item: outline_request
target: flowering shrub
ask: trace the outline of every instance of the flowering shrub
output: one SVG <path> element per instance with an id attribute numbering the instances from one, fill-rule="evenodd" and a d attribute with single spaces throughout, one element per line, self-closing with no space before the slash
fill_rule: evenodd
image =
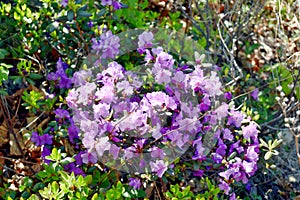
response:
<path id="1" fill-rule="evenodd" d="M 9 32 L 4 31 L 2 36 L 5 40 L 0 44 L 0 59 L 12 56 L 2 61 L 13 65 L 0 64 L 1 94 L 20 94 L 20 101 L 14 96 L 7 98 L 7 102 L 14 102 L 15 106 L 1 106 L 0 119 L 8 120 L 7 126 L 1 126 L 1 136 L 0 147 L 11 147 L 0 151 L 0 169 L 8 165 L 14 170 L 16 175 L 6 181 L 6 177 L 11 174 L 9 168 L 3 170 L 3 176 L 0 180 L 0 195 L 4 194 L 6 199 L 19 197 L 33 199 L 41 197 L 47 199 L 131 199 L 144 198 L 155 199 L 156 195 L 170 199 L 235 199 L 239 196 L 252 195 L 254 190 L 252 177 L 257 170 L 259 157 L 258 126 L 254 121 L 260 116 L 256 112 L 252 113 L 246 106 L 259 105 L 264 98 L 265 90 L 247 76 L 243 81 L 231 77 L 232 66 L 217 61 L 208 60 L 209 51 L 205 51 L 206 57 L 197 53 L 211 48 L 210 37 L 219 36 L 215 31 L 207 31 L 208 37 L 199 36 L 194 27 L 189 29 L 190 24 L 183 24 L 184 11 L 173 12 L 172 9 L 179 9 L 167 3 L 162 13 L 155 12 L 152 1 L 125 0 L 121 2 L 113 0 L 98 1 L 78 0 L 43 0 L 35 7 L 19 0 L 15 5 L 0 3 L 1 18 L 8 25 L 13 22 L 17 31 L 22 30 L 16 37 L 23 41 L 21 46 L 10 48 L 12 44 Z M 280 143 L 276 141 L 273 143 L 260 140 L 265 151 L 265 159 L 277 154 L 276 148 Z M 293 131 L 298 120 L 287 118 Z M 15 130 L 10 124 L 20 128 L 20 124 L 27 127 L 14 134 Z M 4 91 L 12 83 L 16 85 L 16 89 Z M 17 113 L 14 117 L 9 116 L 10 108 Z M 27 122 L 14 123 L 13 119 L 23 119 Z M 238 98 L 248 93 L 248 99 Z M 3 152 L 10 152 L 9 156 L 2 156 Z M 183 26 L 188 35 L 182 34 Z M 241 109 L 234 106 L 244 104 Z M 168 26 L 173 32 L 166 31 Z M 17 195 L 14 191 L 23 192 Z M 26 166 L 22 166 L 23 160 Z"/>
<path id="2" fill-rule="evenodd" d="M 117 62 L 113 61 L 106 66 L 101 64 L 105 58 L 114 58 L 118 55 L 120 46 L 118 42 L 120 38 L 109 31 L 102 35 L 100 40 L 93 39 L 93 48 L 100 57 L 93 68 L 76 72 L 73 79 L 74 87 L 66 98 L 68 106 L 72 109 L 74 124 L 79 128 L 83 146 L 87 151 L 81 155 L 83 164 L 94 163 L 99 161 L 110 167 L 132 173 L 137 172 L 141 173 L 154 172 L 158 177 L 162 177 L 167 171 L 170 164 L 177 158 L 184 154 L 189 147 L 193 147 L 195 151 L 192 159 L 197 162 L 202 162 L 208 159 L 212 160 L 211 166 L 206 166 L 206 169 L 216 168 L 219 172 L 219 187 L 225 194 L 230 195 L 230 185 L 235 182 L 247 183 L 249 178 L 254 174 L 257 169 L 259 146 L 257 125 L 241 112 L 236 110 L 233 104 L 221 103 L 216 99 L 223 95 L 221 84 L 216 71 L 205 74 L 201 63 L 192 66 L 184 65 L 176 65 L 173 56 L 165 52 L 161 46 L 154 47 L 153 34 L 149 32 L 143 32 L 139 37 L 137 50 L 144 59 L 145 65 L 137 66 L 138 72 L 129 71 Z M 130 185 L 140 189 L 140 184 L 135 179 L 131 179 Z M 213 134 L 213 142 L 204 141 L 206 136 Z M 210 147 L 203 142 L 211 143 Z"/>

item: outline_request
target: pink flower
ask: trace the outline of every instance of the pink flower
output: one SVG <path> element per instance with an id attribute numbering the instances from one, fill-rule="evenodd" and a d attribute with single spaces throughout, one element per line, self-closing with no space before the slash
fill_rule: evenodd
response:
<path id="1" fill-rule="evenodd" d="M 243 126 L 242 128 L 242 132 L 245 139 L 248 139 L 253 138 L 255 140 L 257 138 L 258 132 L 257 127 L 255 123 L 251 121 L 248 126 Z"/>
<path id="2" fill-rule="evenodd" d="M 130 186 L 137 190 L 141 188 L 141 184 L 140 179 L 136 178 L 129 178 L 129 182 L 130 180 L 129 185 Z"/>
<path id="3" fill-rule="evenodd" d="M 223 190 L 226 195 L 228 195 L 230 191 L 230 187 L 229 184 L 222 180 L 220 180 L 220 184 L 217 186 L 222 190 Z"/>
<path id="4" fill-rule="evenodd" d="M 161 178 L 167 169 L 167 167 L 163 160 L 156 160 L 155 164 L 152 160 L 150 163 L 150 165 L 152 172 L 156 172 L 158 176 L 159 177 Z"/>

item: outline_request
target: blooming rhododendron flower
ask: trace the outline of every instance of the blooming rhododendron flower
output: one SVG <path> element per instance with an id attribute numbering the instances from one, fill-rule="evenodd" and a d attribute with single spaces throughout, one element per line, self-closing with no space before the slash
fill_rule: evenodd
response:
<path id="1" fill-rule="evenodd" d="M 92 49 L 97 51 L 95 52 L 98 54 L 99 54 L 101 50 L 102 53 L 101 58 L 115 58 L 119 51 L 120 44 L 119 43 L 120 39 L 117 36 L 113 35 L 111 31 L 108 31 L 100 35 L 100 40 L 96 40 L 94 37 L 92 40 L 92 44 L 93 42 Z M 105 5 L 111 5 L 112 1 L 110 0 L 102 0 L 102 4 L 104 1 Z"/>
<path id="2" fill-rule="evenodd" d="M 136 178 L 129 178 L 130 182 L 129 180 L 129 186 L 133 187 L 133 188 L 138 190 L 139 189 L 141 188 L 141 184 L 140 179 Z"/>
<path id="3" fill-rule="evenodd" d="M 150 163 L 151 169 L 152 171 L 157 173 L 158 177 L 160 177 L 161 178 L 167 169 L 167 167 L 163 160 L 158 160 L 154 163 L 152 160 Z"/>
<path id="4" fill-rule="evenodd" d="M 35 143 L 36 146 L 41 146 L 47 144 L 47 145 L 51 145 L 53 141 L 52 140 L 53 136 L 48 134 L 40 135 L 36 132 L 33 132 L 31 137 L 31 141 Z"/>
<path id="5" fill-rule="evenodd" d="M 251 96 L 256 102 L 258 100 L 258 96 L 259 92 L 258 88 L 256 88 L 251 92 Z"/>
<path id="6" fill-rule="evenodd" d="M 137 50 L 141 52 L 139 53 L 144 53 L 146 48 L 148 48 L 152 47 L 153 43 L 152 44 L 153 37 L 154 37 L 152 32 L 144 32 L 140 35 L 139 35 L 138 39 L 139 39 L 138 43 L 138 47 L 140 48 Z M 148 51 L 149 53 L 149 50 Z"/>
<path id="7" fill-rule="evenodd" d="M 69 118 L 70 116 L 68 111 L 63 109 L 58 108 L 58 110 L 57 108 L 54 112 L 58 118 L 62 119 L 63 118 Z"/>
<path id="8" fill-rule="evenodd" d="M 68 0 L 61 0 L 61 4 L 64 8 L 65 7 L 68 5 Z"/>
<path id="9" fill-rule="evenodd" d="M 245 139 L 249 139 L 251 138 L 255 140 L 257 139 L 257 133 L 258 135 L 257 127 L 254 122 L 250 122 L 250 124 L 246 126 L 242 127 L 242 132 L 244 136 Z"/>
<path id="10" fill-rule="evenodd" d="M 218 186 L 221 190 L 225 191 L 225 194 L 228 195 L 230 191 L 230 187 L 229 184 L 222 180 L 220 180 L 220 184 Z"/>

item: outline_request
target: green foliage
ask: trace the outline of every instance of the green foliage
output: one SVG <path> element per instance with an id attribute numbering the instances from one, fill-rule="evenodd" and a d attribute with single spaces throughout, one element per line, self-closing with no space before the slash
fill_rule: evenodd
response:
<path id="1" fill-rule="evenodd" d="M 185 187 L 187 188 L 181 189 L 180 187 L 177 183 L 176 185 L 171 185 L 170 187 L 170 191 L 168 191 L 163 195 L 165 195 L 167 199 L 174 200 L 179 200 L 183 199 L 184 200 L 188 200 L 193 199 L 194 195 L 190 190 L 190 186 Z"/>
<path id="2" fill-rule="evenodd" d="M 214 185 L 213 179 L 212 181 L 207 177 L 201 179 L 200 184 L 205 187 L 205 192 L 202 194 L 198 194 L 196 197 L 196 199 L 201 200 L 211 199 L 216 200 L 220 199 L 219 195 L 221 192 L 220 188 Z"/>
<path id="3" fill-rule="evenodd" d="M 282 64 L 278 64 L 269 69 L 275 74 L 276 74 L 274 81 L 274 84 L 272 84 L 273 88 L 278 84 L 282 86 L 282 90 L 285 94 L 286 96 L 291 94 L 290 93 L 293 91 L 293 93 L 298 100 L 300 100 L 300 84 L 299 79 L 297 82 L 295 78 L 299 76 L 299 70 L 296 70 L 292 71 Z"/>
<path id="4" fill-rule="evenodd" d="M 264 158 L 265 160 L 269 160 L 270 159 L 272 155 L 277 155 L 280 153 L 274 148 L 276 148 L 282 143 L 282 139 L 279 140 L 275 139 L 274 141 L 270 140 L 269 140 L 267 144 L 262 138 L 260 138 L 260 142 L 263 150 L 266 151 L 266 155 L 265 153 Z"/>
<path id="5" fill-rule="evenodd" d="M 25 103 L 21 104 L 26 107 L 25 108 L 34 113 L 37 113 L 38 110 L 40 110 L 42 105 L 44 105 L 44 102 L 40 101 L 45 98 L 43 96 L 40 92 L 32 90 L 28 94 L 28 91 L 24 91 L 22 98 L 23 99 Z"/>

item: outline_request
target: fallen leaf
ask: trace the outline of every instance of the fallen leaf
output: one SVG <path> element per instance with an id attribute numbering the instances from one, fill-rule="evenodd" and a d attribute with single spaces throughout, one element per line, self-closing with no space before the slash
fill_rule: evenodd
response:
<path id="1" fill-rule="evenodd" d="M 10 137 L 10 142 L 9 140 L 10 148 L 10 155 L 14 155 L 18 156 L 22 155 L 22 153 L 18 147 L 18 143 L 17 145 L 18 142 L 22 150 L 24 149 L 24 142 L 23 137 L 19 134 L 17 134 L 18 129 L 13 129 L 14 132 L 17 138 L 17 142 L 15 139 L 13 134 L 11 132 Z"/>
<path id="2" fill-rule="evenodd" d="M 1 125 L 0 128 L 0 147 L 6 144 L 9 140 L 7 136 L 9 135 L 7 135 L 8 131 L 7 128 L 5 126 Z"/>

